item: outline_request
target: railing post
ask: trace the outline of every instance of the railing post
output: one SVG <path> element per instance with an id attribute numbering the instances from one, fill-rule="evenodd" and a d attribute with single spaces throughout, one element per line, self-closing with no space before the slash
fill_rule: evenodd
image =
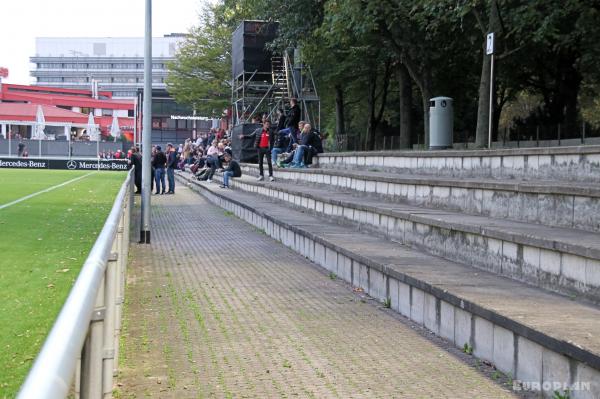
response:
<path id="1" fill-rule="evenodd" d="M 104 304 L 104 298 L 105 292 L 104 287 L 105 283 L 103 279 L 96 297 L 96 301 L 87 337 L 82 352 L 81 382 L 80 397 L 84 399 L 102 399 L 103 350 L 104 320 L 106 311 Z"/>
<path id="2" fill-rule="evenodd" d="M 103 360 L 102 389 L 103 397 L 112 397 L 113 381 L 113 375 L 115 368 L 115 337 L 116 315 L 117 280 L 119 276 L 118 272 L 119 256 L 119 233 L 118 231 L 113 244 L 112 252 L 106 267 L 104 292 L 105 298 L 105 317 L 103 325 Z"/>
<path id="3" fill-rule="evenodd" d="M 126 279 L 126 270 L 128 255 L 130 232 L 130 222 L 132 209 L 134 205 L 134 187 L 132 178 L 120 219 L 119 226 L 117 232 L 116 242 L 118 243 L 116 252 L 118 256 L 116 263 L 116 282 L 115 293 L 116 297 L 115 306 L 114 345 L 114 353 L 113 376 L 116 376 L 118 371 L 119 348 L 119 341 L 122 325 L 122 319 Z"/>

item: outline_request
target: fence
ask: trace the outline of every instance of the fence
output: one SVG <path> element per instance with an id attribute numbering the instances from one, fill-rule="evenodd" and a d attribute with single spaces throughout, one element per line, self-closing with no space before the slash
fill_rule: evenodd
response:
<path id="1" fill-rule="evenodd" d="M 113 376 L 116 370 L 118 355 L 118 342 L 121 326 L 121 318 L 125 284 L 125 275 L 129 244 L 129 231 L 133 198 L 133 186 L 132 169 L 121 187 L 110 213 L 56 321 L 18 395 L 20 399 L 34 399 L 66 398 L 71 389 L 74 376 L 75 378 L 74 394 L 83 398 L 102 398 L 112 393 L 113 385 Z"/>
<path id="2" fill-rule="evenodd" d="M 574 127 L 567 128 L 563 125 L 541 126 L 535 126 L 529 127 L 523 126 L 499 129 L 496 141 L 492 142 L 492 147 L 497 148 L 563 146 L 594 144 L 600 144 L 600 129 L 583 122 Z M 364 136 L 356 135 L 340 135 L 331 144 L 330 151 L 366 151 Z M 400 136 L 380 136 L 375 139 L 374 150 L 400 150 Z M 454 148 L 474 148 L 475 137 L 474 132 L 460 131 L 455 131 L 453 139 Z M 423 148 L 423 134 L 419 134 L 417 142 L 412 143 L 412 148 Z"/>
<path id="3" fill-rule="evenodd" d="M 30 157 L 44 157 L 48 158 L 55 157 L 69 158 L 67 157 L 82 158 L 97 158 L 98 154 L 103 153 L 116 152 L 117 150 L 126 151 L 131 147 L 132 143 L 124 142 L 120 142 L 72 141 L 49 140 L 15 139 L 4 139 L 0 134 L 0 156 L 8 156 L 15 157 L 20 156 L 22 152 L 26 151 Z"/>

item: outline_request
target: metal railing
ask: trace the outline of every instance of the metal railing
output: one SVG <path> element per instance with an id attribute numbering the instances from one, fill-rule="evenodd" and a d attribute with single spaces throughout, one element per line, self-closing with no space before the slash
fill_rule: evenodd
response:
<path id="1" fill-rule="evenodd" d="M 19 399 L 65 398 L 70 392 L 82 398 L 95 398 L 112 397 L 113 381 L 117 365 L 122 308 L 125 284 L 125 275 L 129 244 L 129 232 L 131 212 L 133 205 L 133 170 L 130 170 L 126 179 L 121 187 L 110 213 L 60 313 L 18 394 Z M 70 389 L 75 376 L 74 392 Z"/>

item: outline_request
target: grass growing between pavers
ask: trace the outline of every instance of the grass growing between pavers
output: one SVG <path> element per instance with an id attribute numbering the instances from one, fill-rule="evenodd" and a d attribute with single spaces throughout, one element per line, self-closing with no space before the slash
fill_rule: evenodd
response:
<path id="1" fill-rule="evenodd" d="M 125 173 L 111 172 L 94 172 L 83 179 L 0 210 L 0 312 L 2 319 L 0 326 L 0 398 L 15 396 L 65 300 L 113 204 L 117 193 L 125 177 Z M 7 203 L 27 195 L 88 173 L 72 172 L 7 170 L 0 170 L 1 204 Z"/>

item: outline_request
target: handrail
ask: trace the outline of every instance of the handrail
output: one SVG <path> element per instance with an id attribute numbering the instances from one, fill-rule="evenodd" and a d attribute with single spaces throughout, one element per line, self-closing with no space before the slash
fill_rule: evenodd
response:
<path id="1" fill-rule="evenodd" d="M 86 347 L 93 345 L 98 346 L 97 342 L 92 343 L 94 321 L 103 320 L 110 314 L 113 318 L 112 322 L 103 322 L 101 327 L 105 328 L 104 324 L 109 325 L 113 328 L 112 334 L 115 338 L 115 327 L 120 325 L 119 311 L 113 308 L 118 304 L 123 289 L 118 280 L 124 272 L 129 235 L 129 220 L 133 203 L 132 176 L 133 170 L 130 170 L 126 179 L 122 185 L 108 217 L 62 309 L 18 394 L 18 398 L 25 399 L 63 398 L 67 396 L 80 359 L 81 357 L 81 387 L 89 387 L 90 383 L 84 380 L 84 368 L 94 368 L 86 354 Z M 106 347 L 112 347 L 114 360 L 114 354 L 118 348 L 113 344 L 100 339 L 101 348 L 91 349 L 100 352 L 100 373 L 106 366 L 103 362 L 106 358 Z M 83 391 L 81 397 L 102 397 L 103 393 L 101 389 L 97 394 L 87 394 Z M 111 298 L 105 295 L 110 287 L 114 291 Z M 112 368 L 114 364 L 110 363 L 110 384 L 112 387 Z M 101 375 L 101 386 L 106 384 Z M 119 265 L 121 270 L 114 274 Z M 108 308 L 111 303 L 113 309 Z"/>

